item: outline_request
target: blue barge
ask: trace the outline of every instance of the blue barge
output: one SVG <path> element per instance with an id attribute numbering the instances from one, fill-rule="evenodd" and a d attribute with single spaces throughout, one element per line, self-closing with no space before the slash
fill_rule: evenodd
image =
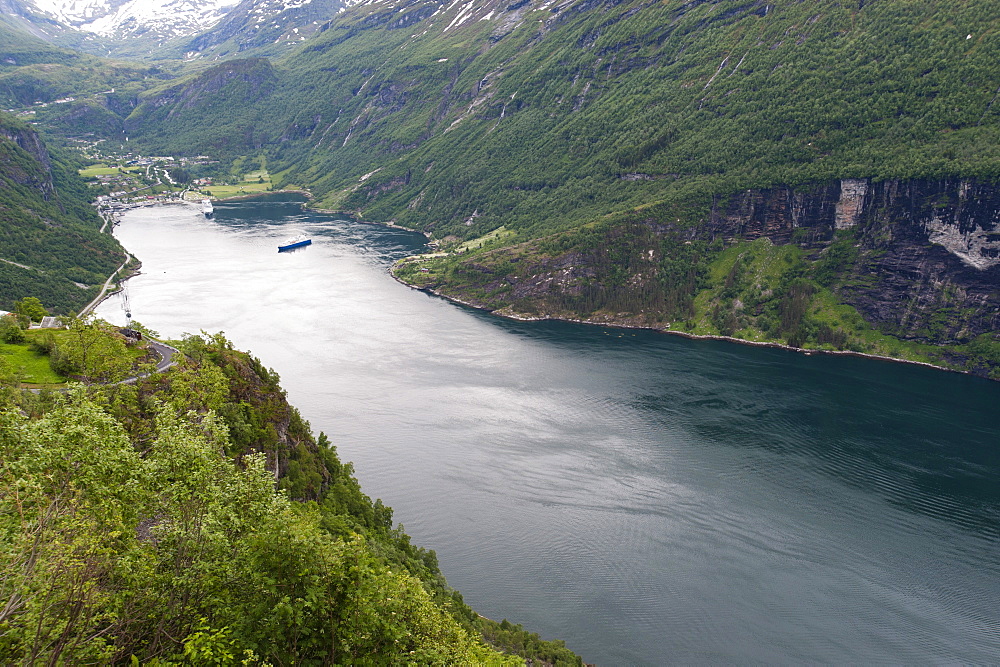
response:
<path id="1" fill-rule="evenodd" d="M 306 246 L 312 243 L 311 239 L 301 236 L 286 241 L 278 246 L 278 252 L 290 250 L 297 248 Z"/>

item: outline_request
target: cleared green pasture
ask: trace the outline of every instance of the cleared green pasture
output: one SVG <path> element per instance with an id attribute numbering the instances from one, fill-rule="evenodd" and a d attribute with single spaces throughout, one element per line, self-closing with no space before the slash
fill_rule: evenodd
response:
<path id="1" fill-rule="evenodd" d="M 60 385 L 66 383 L 66 378 L 56 373 L 50 368 L 48 356 L 31 349 L 27 344 L 14 344 L 0 343 L 0 355 L 20 377 L 19 378 L 23 383 L 50 385 L 56 384 Z"/>
<path id="2" fill-rule="evenodd" d="M 270 186 L 270 182 L 260 183 L 254 182 L 252 183 L 244 183 L 237 185 L 213 185 L 202 189 L 202 191 L 208 193 L 210 196 L 221 199 L 232 197 L 236 197 L 249 194 L 257 194 L 269 191 Z"/>
<path id="3" fill-rule="evenodd" d="M 123 172 L 128 173 L 133 173 L 144 170 L 142 167 L 126 167 L 120 168 L 117 166 L 109 166 L 105 164 L 97 164 L 79 170 L 78 172 L 81 177 L 87 178 L 91 178 L 99 176 L 104 176 L 117 175 Z"/>

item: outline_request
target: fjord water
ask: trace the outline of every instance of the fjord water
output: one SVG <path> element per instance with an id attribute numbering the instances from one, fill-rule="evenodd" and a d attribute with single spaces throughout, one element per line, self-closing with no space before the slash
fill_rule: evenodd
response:
<path id="1" fill-rule="evenodd" d="M 416 543 L 436 550 L 447 580 L 483 615 L 515 621 L 550 638 L 562 638 L 587 660 L 602 665 L 696 663 L 996 663 L 1000 656 L 1000 384 L 930 369 L 856 358 L 822 356 L 566 323 L 509 321 L 467 309 L 397 284 L 386 271 L 392 261 L 422 248 L 422 236 L 303 212 L 295 202 L 219 204 L 214 221 L 205 220 L 194 206 L 152 207 L 128 212 L 115 234 L 143 263 L 142 274 L 128 283 L 133 317 L 167 337 L 217 330 L 279 372 L 290 401 L 352 461 L 365 492 L 388 503 Z M 278 255 L 276 245 L 300 229 L 312 235 L 313 246 Z M 121 322 L 120 302 L 113 297 L 97 313 Z"/>

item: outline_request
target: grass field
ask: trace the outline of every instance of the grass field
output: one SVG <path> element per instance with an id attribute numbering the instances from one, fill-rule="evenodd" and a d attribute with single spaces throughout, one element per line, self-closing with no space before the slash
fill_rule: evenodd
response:
<path id="1" fill-rule="evenodd" d="M 201 190 L 215 198 L 223 199 L 245 195 L 263 193 L 269 191 L 271 184 L 270 176 L 266 170 L 259 170 L 243 175 L 240 183 L 233 185 L 215 185 L 207 186 Z"/>
<path id="2" fill-rule="evenodd" d="M 110 167 L 103 165 L 97 165 L 81 169 L 78 172 L 80 176 L 85 178 L 106 175 L 115 175 L 119 173 L 119 167 Z"/>
<path id="3" fill-rule="evenodd" d="M 466 242 L 453 249 L 457 252 L 465 252 L 469 250 L 480 248 L 494 241 L 499 241 L 517 234 L 512 230 L 507 230 L 505 226 L 502 226 L 485 235 Z"/>
<path id="4" fill-rule="evenodd" d="M 32 350 L 27 344 L 12 344 L 0 343 L 0 354 L 21 377 L 22 382 L 32 384 L 55 385 L 63 385 L 67 380 L 53 371 L 49 364 L 48 356 Z"/>
<path id="5" fill-rule="evenodd" d="M 104 164 L 97 164 L 79 170 L 79 176 L 86 178 L 91 178 L 104 175 L 116 175 L 120 173 L 118 166 L 108 166 Z M 122 169 L 127 173 L 132 173 L 144 170 L 140 167 L 127 167 Z"/>
<path id="6" fill-rule="evenodd" d="M 270 186 L 269 181 L 262 184 L 255 182 L 253 183 L 245 183 L 238 185 L 214 185 L 203 188 L 202 191 L 207 193 L 212 197 L 221 199 L 243 195 L 267 192 Z"/>

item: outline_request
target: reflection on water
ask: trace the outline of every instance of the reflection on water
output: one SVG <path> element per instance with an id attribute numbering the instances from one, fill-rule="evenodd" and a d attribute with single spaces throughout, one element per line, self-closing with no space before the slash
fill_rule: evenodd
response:
<path id="1" fill-rule="evenodd" d="M 183 206 L 131 211 L 117 232 L 123 243 L 143 261 L 143 274 L 129 285 L 134 317 L 167 336 L 217 329 L 279 371 L 292 403 L 354 463 L 366 492 L 387 502 L 417 543 L 436 549 L 448 580 L 484 615 L 518 621 L 602 664 L 856 662 L 995 662 L 1000 652 L 1000 483 L 995 411 L 1000 384 L 917 367 L 861 359 L 825 357 L 571 324 L 509 322 L 397 285 L 386 272 L 390 262 L 421 248 L 420 235 L 303 213 L 294 202 L 219 204 L 212 222 Z M 293 229 L 307 229 L 315 243 L 297 252 L 277 254 L 276 245 Z M 115 320 L 121 309 L 111 300 L 99 312 Z"/>

